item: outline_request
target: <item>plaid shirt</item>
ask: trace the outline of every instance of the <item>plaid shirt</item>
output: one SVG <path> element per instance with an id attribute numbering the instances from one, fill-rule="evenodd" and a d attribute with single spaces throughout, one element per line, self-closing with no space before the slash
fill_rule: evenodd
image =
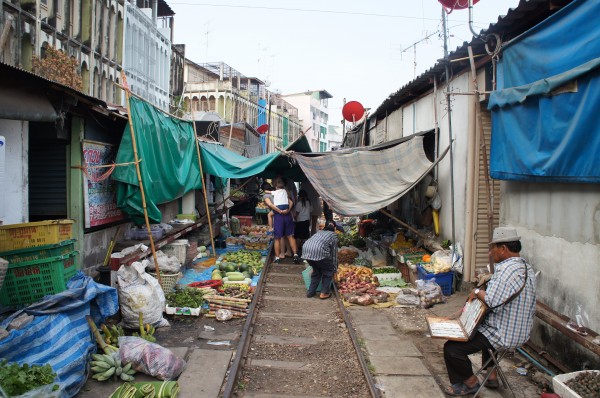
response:
<path id="1" fill-rule="evenodd" d="M 507 304 L 494 309 L 480 326 L 479 331 L 487 338 L 494 348 L 515 348 L 525 343 L 529 338 L 532 327 L 536 304 L 535 277 L 533 269 L 520 257 L 511 257 L 497 264 L 494 273 L 487 286 L 485 297 L 485 301 L 489 308 L 503 303 L 523 286 L 525 275 L 525 265 L 527 269 L 527 284 L 520 294 Z"/>
<path id="2" fill-rule="evenodd" d="M 323 230 L 319 231 L 305 242 L 302 248 L 302 259 L 317 261 L 325 259 L 331 259 L 336 270 L 337 268 L 337 247 L 338 239 L 336 233 L 331 231 Z"/>

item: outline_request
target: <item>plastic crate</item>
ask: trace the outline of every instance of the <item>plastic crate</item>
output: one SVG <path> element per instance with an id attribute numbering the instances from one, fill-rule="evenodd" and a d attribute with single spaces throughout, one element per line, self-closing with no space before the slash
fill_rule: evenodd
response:
<path id="1" fill-rule="evenodd" d="M 439 273 L 436 274 L 427 272 L 419 263 L 417 266 L 418 278 L 422 280 L 428 280 L 435 279 L 435 282 L 441 287 L 442 291 L 445 296 L 450 296 L 453 292 L 453 272 Z"/>
<path id="2" fill-rule="evenodd" d="M 66 240 L 54 245 L 49 245 L 43 246 L 10 251 L 0 253 L 0 256 L 12 264 L 26 262 L 69 254 L 74 251 L 75 238 L 70 240 Z"/>
<path id="3" fill-rule="evenodd" d="M 563 398 L 583 398 L 573 390 L 566 385 L 568 381 L 576 377 L 580 374 L 584 372 L 600 373 L 600 370 L 589 370 L 585 371 L 579 371 L 558 375 L 552 378 L 552 385 L 555 393 L 559 395 Z"/>
<path id="4" fill-rule="evenodd" d="M 0 226 L 0 252 L 11 251 L 32 247 L 36 247 L 56 244 L 72 238 L 72 228 L 73 220 L 50 220 L 44 221 Z"/>
<path id="5" fill-rule="evenodd" d="M 14 264 L 9 264 L 4 283 L 0 292 L 0 304 L 7 305 L 26 304 L 31 303 L 40 299 L 47 295 L 59 293 L 65 290 L 67 286 L 67 282 L 75 275 L 78 269 L 76 261 L 77 252 L 71 252 L 69 254 Z"/>
<path id="6" fill-rule="evenodd" d="M 231 217 L 233 218 L 234 217 L 238 219 L 240 223 L 241 226 L 252 226 L 252 216 L 245 216 L 239 215 L 235 215 Z"/>

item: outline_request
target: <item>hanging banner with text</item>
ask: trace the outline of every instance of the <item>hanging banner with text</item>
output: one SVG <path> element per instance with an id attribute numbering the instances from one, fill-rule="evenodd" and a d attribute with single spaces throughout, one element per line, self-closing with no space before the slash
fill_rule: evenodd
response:
<path id="1" fill-rule="evenodd" d="M 88 228 L 115 222 L 125 218 L 124 213 L 116 207 L 116 182 L 110 178 L 110 175 L 103 177 L 109 168 L 88 168 L 84 174 L 84 196 L 85 218 L 85 227 Z M 97 166 L 110 165 L 114 162 L 117 151 L 117 147 L 112 144 L 83 140 L 83 162 L 85 166 Z"/>

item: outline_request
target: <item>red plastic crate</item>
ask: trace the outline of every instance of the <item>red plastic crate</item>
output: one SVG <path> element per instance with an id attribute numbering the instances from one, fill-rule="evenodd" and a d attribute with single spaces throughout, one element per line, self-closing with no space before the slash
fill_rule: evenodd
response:
<path id="1" fill-rule="evenodd" d="M 248 227 L 252 226 L 252 216 L 247 216 L 235 215 L 231 217 L 233 217 L 237 218 L 240 222 L 240 225 L 243 226 L 248 226 Z"/>

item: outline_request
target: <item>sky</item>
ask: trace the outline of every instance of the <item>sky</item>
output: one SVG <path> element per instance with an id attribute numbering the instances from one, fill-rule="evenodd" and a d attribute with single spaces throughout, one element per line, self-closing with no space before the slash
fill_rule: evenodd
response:
<path id="1" fill-rule="evenodd" d="M 329 124 L 341 125 L 343 100 L 360 102 L 365 108 L 375 109 L 391 94 L 434 65 L 436 61 L 443 58 L 443 37 L 441 19 L 441 4 L 436 0 L 379 0 L 363 1 L 353 0 L 305 0 L 301 2 L 286 0 L 181 0 L 167 1 L 175 14 L 174 44 L 186 44 L 186 57 L 195 63 L 224 62 L 247 77 L 254 77 L 270 82 L 269 90 L 286 94 L 315 90 L 327 90 L 333 97 L 329 102 Z M 518 6 L 519 0 L 481 0 L 474 6 L 473 17 L 475 30 L 485 29 L 511 8 Z M 448 16 L 449 38 L 449 52 L 473 38 L 468 26 L 468 10 L 455 10 Z"/>

